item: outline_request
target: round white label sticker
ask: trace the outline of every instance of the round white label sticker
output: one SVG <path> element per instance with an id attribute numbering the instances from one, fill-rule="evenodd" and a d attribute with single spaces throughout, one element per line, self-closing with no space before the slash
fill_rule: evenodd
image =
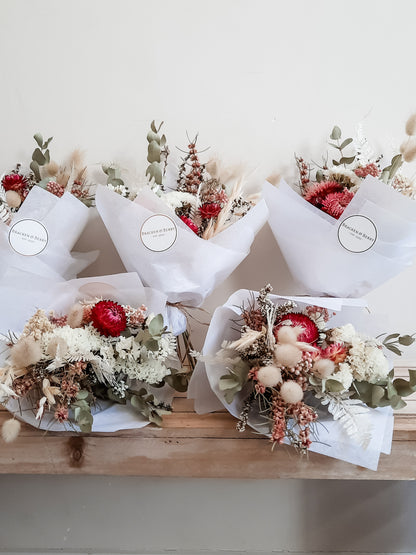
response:
<path id="1" fill-rule="evenodd" d="M 373 247 L 377 239 L 377 229 L 374 223 L 367 217 L 360 215 L 353 215 L 344 219 L 340 224 L 338 228 L 338 239 L 343 248 L 354 253 L 362 253 L 367 251 Z"/>
<path id="2" fill-rule="evenodd" d="M 157 215 L 150 216 L 143 224 L 140 230 L 140 238 L 145 247 L 150 250 L 156 252 L 162 252 L 167 250 L 172 247 L 176 240 L 177 236 L 177 227 L 174 221 L 169 217 L 163 214 L 155 214 Z"/>
<path id="3" fill-rule="evenodd" d="M 40 254 L 46 247 L 48 243 L 48 234 L 47 230 L 43 224 L 36 220 L 28 219 L 24 219 L 17 222 L 10 228 L 8 238 L 12 249 L 19 254 L 26 256 L 34 256 Z"/>

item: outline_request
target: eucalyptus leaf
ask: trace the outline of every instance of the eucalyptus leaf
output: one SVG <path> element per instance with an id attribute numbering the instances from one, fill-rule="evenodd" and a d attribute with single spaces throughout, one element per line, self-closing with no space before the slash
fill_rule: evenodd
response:
<path id="1" fill-rule="evenodd" d="M 353 163 L 355 159 L 355 156 L 350 156 L 352 157 L 342 157 L 339 162 L 341 164 L 348 165 Z"/>
<path id="2" fill-rule="evenodd" d="M 43 144 L 43 138 L 41 134 L 40 133 L 36 133 L 33 137 L 40 148 L 42 148 Z"/>
<path id="3" fill-rule="evenodd" d="M 33 159 L 32 162 L 30 164 L 30 168 L 35 176 L 35 177 L 39 182 L 41 179 L 41 177 L 39 169 L 39 165 Z"/>
<path id="4" fill-rule="evenodd" d="M 399 348 L 392 344 L 388 343 L 383 345 L 389 350 L 395 354 L 399 356 L 401 356 L 402 353 Z"/>
<path id="5" fill-rule="evenodd" d="M 160 140 L 158 135 L 153 131 L 152 130 L 148 132 L 147 137 L 146 137 L 148 142 L 150 143 L 153 141 L 155 141 L 157 143 L 159 143 Z"/>
<path id="6" fill-rule="evenodd" d="M 45 164 L 46 160 L 44 155 L 39 148 L 36 148 L 32 155 L 32 159 L 39 165 L 37 166 L 42 166 Z"/>
<path id="7" fill-rule="evenodd" d="M 152 121 L 150 126 L 152 131 L 157 134 L 158 131 L 155 125 L 155 120 Z"/>
<path id="8" fill-rule="evenodd" d="M 399 343 L 404 346 L 409 346 L 413 344 L 415 340 L 416 339 L 409 335 L 404 335 L 399 337 Z"/>
<path id="9" fill-rule="evenodd" d="M 86 400 L 88 398 L 89 394 L 89 392 L 85 390 L 80 390 L 77 394 L 76 398 L 78 399 L 76 400 Z"/>
<path id="10" fill-rule="evenodd" d="M 45 161 L 46 164 L 49 164 L 50 162 L 50 152 L 48 148 L 44 153 Z"/>
<path id="11" fill-rule="evenodd" d="M 374 385 L 372 388 L 371 404 L 374 406 L 379 406 L 379 403 L 384 396 L 385 392 L 382 386 Z"/>
<path id="12" fill-rule="evenodd" d="M 161 148 L 157 142 L 153 141 L 149 143 L 148 148 L 148 153 L 147 160 L 151 163 L 156 162 L 160 162 L 160 158 Z"/>
<path id="13" fill-rule="evenodd" d="M 325 177 L 321 169 L 316 172 L 316 180 L 317 182 L 321 182 L 325 180 Z"/>
<path id="14" fill-rule="evenodd" d="M 331 133 L 330 138 L 333 140 L 339 140 L 341 137 L 341 130 L 338 126 L 334 126 Z"/>
<path id="15" fill-rule="evenodd" d="M 340 162 L 339 162 L 334 159 L 333 158 L 332 162 L 334 166 L 339 166 L 340 164 Z"/>
<path id="16" fill-rule="evenodd" d="M 384 340 L 386 342 L 390 341 L 390 340 L 398 338 L 401 335 L 398 333 L 393 333 L 388 335 L 387 335 Z"/>
<path id="17" fill-rule="evenodd" d="M 344 390 L 345 389 L 342 383 L 334 379 L 327 379 L 325 383 L 325 390 L 332 393 L 340 392 Z"/>
<path id="18" fill-rule="evenodd" d="M 346 139 L 342 142 L 342 143 L 339 148 L 342 150 L 343 149 L 354 141 L 353 140 L 352 138 L 348 138 Z"/>
<path id="19" fill-rule="evenodd" d="M 148 326 L 148 330 L 151 336 L 154 337 L 160 337 L 164 330 L 164 323 L 162 314 L 158 314 L 151 320 Z"/>

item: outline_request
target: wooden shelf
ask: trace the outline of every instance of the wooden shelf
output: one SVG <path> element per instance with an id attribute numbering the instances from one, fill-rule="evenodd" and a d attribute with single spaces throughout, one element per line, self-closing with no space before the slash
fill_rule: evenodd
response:
<path id="1" fill-rule="evenodd" d="M 0 472 L 15 474 L 51 474 L 118 475 L 183 477 L 340 479 L 391 480 L 416 480 L 416 399 L 410 399 L 407 408 L 396 415 L 395 420 L 392 455 L 381 455 L 378 472 L 372 471 L 311 452 L 308 457 L 301 457 L 292 448 L 285 446 L 278 447 L 272 452 L 268 440 L 248 430 L 243 433 L 235 431 L 236 420 L 224 411 L 201 416 L 193 413 L 193 402 L 183 397 L 177 397 L 174 401 L 174 413 L 166 417 L 163 429 L 150 425 L 139 430 L 128 430 L 110 434 L 84 434 L 43 432 L 24 424 L 17 441 L 10 444 L 1 443 L 0 454 Z M 0 424 L 10 416 L 3 409 L 0 413 Z"/>

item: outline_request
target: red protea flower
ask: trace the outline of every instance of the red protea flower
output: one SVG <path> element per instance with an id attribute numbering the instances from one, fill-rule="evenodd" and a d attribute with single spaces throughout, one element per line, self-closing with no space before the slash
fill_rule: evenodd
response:
<path id="1" fill-rule="evenodd" d="M 199 233 L 199 229 L 197 225 L 189 218 L 185 216 L 181 215 L 180 218 L 193 232 L 197 234 Z"/>
<path id="2" fill-rule="evenodd" d="M 323 202 L 328 195 L 328 194 L 343 191 L 344 186 L 333 179 L 328 181 L 323 181 L 319 183 L 315 182 L 311 184 L 306 191 L 304 198 L 309 202 L 315 206 L 321 208 Z"/>
<path id="3" fill-rule="evenodd" d="M 221 208 L 220 204 L 216 203 L 204 203 L 199 209 L 200 214 L 203 219 L 211 219 L 217 217 L 220 212 L 222 208 Z"/>
<path id="4" fill-rule="evenodd" d="M 322 358 L 326 358 L 332 360 L 336 364 L 343 362 L 347 356 L 347 350 L 342 344 L 338 343 L 333 343 L 326 347 L 326 348 L 321 350 L 321 354 Z"/>
<path id="5" fill-rule="evenodd" d="M 347 189 L 345 189 L 341 192 L 337 192 L 328 194 L 326 198 L 323 200 L 321 208 L 323 211 L 327 213 L 335 219 L 339 219 L 346 207 L 351 201 L 355 194 Z"/>
<path id="6" fill-rule="evenodd" d="M 4 176 L 1 182 L 6 192 L 10 190 L 16 191 L 22 196 L 23 191 L 28 188 L 29 183 L 27 178 L 17 173 L 11 173 Z"/>
<path id="7" fill-rule="evenodd" d="M 379 176 L 381 172 L 378 166 L 374 163 L 370 163 L 365 166 L 361 166 L 355 169 L 354 172 L 358 177 L 363 178 L 368 177 L 366 176 L 370 175 L 374 177 L 379 177 Z"/>
<path id="8" fill-rule="evenodd" d="M 298 337 L 298 341 L 299 341 L 311 344 L 315 343 L 319 337 L 319 331 L 315 323 L 307 316 L 305 314 L 292 312 L 294 313 L 288 313 L 279 318 L 274 327 L 273 332 L 276 339 L 279 328 L 283 325 L 290 325 L 293 327 L 299 327 L 303 329 L 303 331 Z"/>
<path id="9" fill-rule="evenodd" d="M 127 327 L 127 321 L 126 314 L 122 306 L 115 302 L 106 300 L 104 300 L 95 304 L 91 311 L 91 317 L 92 325 L 98 330 L 101 335 L 116 337 L 120 335 Z"/>

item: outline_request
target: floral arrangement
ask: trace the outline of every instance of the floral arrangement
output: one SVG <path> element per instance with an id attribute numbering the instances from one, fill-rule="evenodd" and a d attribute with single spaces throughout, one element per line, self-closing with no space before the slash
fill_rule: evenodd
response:
<path id="1" fill-rule="evenodd" d="M 39 186 L 58 197 L 62 197 L 65 192 L 69 192 L 89 207 L 92 203 L 93 198 L 92 191 L 92 185 L 88 181 L 86 173 L 86 167 L 83 162 L 81 154 L 78 150 L 74 151 L 66 163 L 59 165 L 51 159 L 49 147 L 53 137 L 44 140 L 40 132 L 34 135 L 37 146 L 34 150 L 28 171 L 23 170 L 21 164 L 17 164 L 13 170 L 3 175 L 0 181 L 0 219 L 9 224 L 13 213 L 17 212 L 31 190 L 35 186 Z"/>
<path id="2" fill-rule="evenodd" d="M 170 405 L 159 401 L 149 387 L 159 388 L 166 384 L 181 389 L 181 370 L 177 370 L 176 339 L 166 328 L 161 314 L 156 315 L 148 314 L 145 306 L 135 308 L 108 300 L 96 300 L 77 302 L 66 315 L 59 315 L 39 310 L 28 320 L 21 335 L 17 337 L 12 332 L 5 340 L 7 355 L 5 365 L 0 370 L 0 401 L 6 405 L 12 400 L 17 399 L 19 403 L 15 416 L 19 415 L 24 401 L 41 425 L 43 419 L 48 414 L 52 420 L 85 432 L 91 432 L 94 419 L 94 410 L 99 410 L 101 402 L 109 401 L 124 405 L 128 403 L 150 422 L 160 425 L 163 415 L 171 411 Z M 17 435 L 20 425 L 16 419 L 6 422 L 3 436 L 10 441 Z"/>
<path id="3" fill-rule="evenodd" d="M 405 128 L 407 137 L 400 147 L 400 152 L 394 155 L 389 165 L 383 167 L 381 163 L 383 159 L 382 155 L 375 155 L 363 133 L 362 128 L 358 128 L 357 138 L 343 138 L 341 129 L 336 125 L 331 132 L 329 145 L 337 151 L 337 157 L 332 159 L 332 164 L 325 158 L 322 166 L 307 163 L 302 157 L 295 156 L 299 174 L 299 186 L 302 196 L 309 202 L 335 219 L 339 219 L 359 188 L 363 180 L 369 175 L 379 179 L 404 195 L 412 199 L 416 198 L 416 181 L 399 172 L 404 163 L 408 163 L 416 160 L 416 113 L 408 118 Z M 350 152 L 345 151 L 350 148 Z"/>
<path id="4" fill-rule="evenodd" d="M 195 234 L 204 239 L 209 239 L 224 230 L 246 214 L 258 201 L 259 195 L 255 194 L 243 196 L 243 178 L 234 171 L 221 167 L 217 161 L 211 160 L 206 163 L 200 162 L 200 154 L 205 151 L 197 151 L 197 136 L 190 140 L 186 151 L 181 150 L 183 156 L 177 172 L 176 182 L 170 183 L 167 175 L 169 150 L 165 134 L 159 134 L 163 123 L 158 126 L 152 121 L 150 130 L 147 135 L 148 147 L 146 178 L 145 183 L 150 185 L 153 190 Z M 141 184 L 137 187 L 127 187 L 122 179 L 120 169 L 113 165 L 102 167 L 107 176 L 107 186 L 112 190 L 133 201 L 139 193 Z"/>
<path id="5" fill-rule="evenodd" d="M 335 327 L 328 324 L 331 315 L 328 309 L 315 306 L 307 306 L 302 310 L 298 310 L 296 303 L 291 300 L 276 304 L 268 297 L 272 287 L 266 285 L 247 307 L 241 307 L 240 337 L 234 341 L 224 342 L 215 359 L 228 368 L 228 372 L 219 378 L 219 390 L 227 403 L 232 403 L 237 395 L 243 397 L 242 408 L 237 426 L 238 430 L 244 431 L 253 411 L 267 424 L 270 440 L 275 444 L 289 443 L 303 453 L 319 438 L 318 424 L 323 407 L 342 427 L 346 434 L 363 447 L 367 446 L 371 438 L 371 429 L 361 427 L 356 417 L 372 408 L 390 406 L 397 410 L 405 405 L 404 397 L 416 391 L 416 371 L 409 370 L 410 380 L 395 378 L 383 350 L 383 346 L 400 355 L 400 345 L 407 346 L 414 342 L 414 336 L 394 334 L 388 335 L 384 339 L 369 337 L 357 331 L 351 323 Z"/>

